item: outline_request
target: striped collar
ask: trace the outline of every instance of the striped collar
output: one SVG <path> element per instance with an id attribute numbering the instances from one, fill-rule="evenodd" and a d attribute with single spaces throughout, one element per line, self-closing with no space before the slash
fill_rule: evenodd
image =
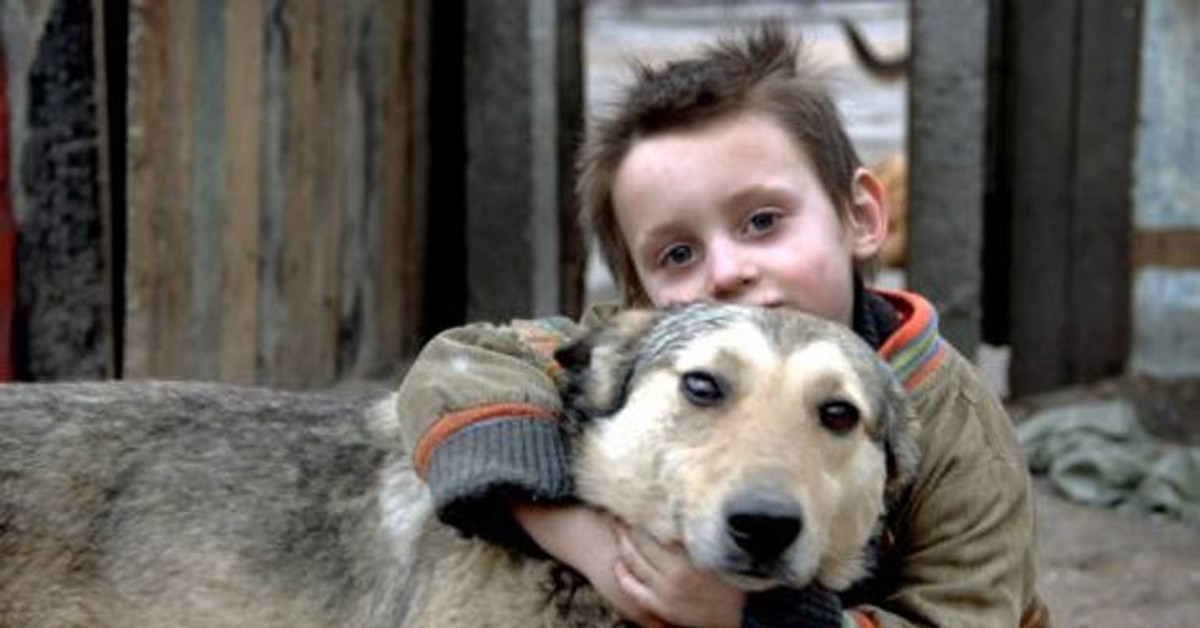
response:
<path id="1" fill-rule="evenodd" d="M 874 293 L 887 300 L 895 309 L 901 320 L 900 325 L 878 351 L 879 356 L 888 363 L 907 391 L 912 392 L 940 365 L 947 355 L 947 345 L 938 332 L 938 318 L 935 309 L 924 297 L 911 292 L 872 289 Z"/>

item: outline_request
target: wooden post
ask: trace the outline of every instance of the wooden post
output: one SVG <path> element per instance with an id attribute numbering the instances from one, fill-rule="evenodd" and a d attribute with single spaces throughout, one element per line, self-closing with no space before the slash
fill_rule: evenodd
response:
<path id="1" fill-rule="evenodd" d="M 1006 309 L 1003 325 L 994 326 L 995 340 L 1012 346 L 1010 385 L 1016 395 L 1118 375 L 1125 367 L 1129 343 L 1129 243 L 1132 136 L 1135 120 L 1139 3 L 1132 0 L 1065 1 L 1009 0 L 1004 6 L 1002 66 L 998 103 L 1003 107 L 993 134 L 997 142 L 996 194 L 989 210 L 1003 237 L 1004 255 L 989 256 L 989 272 L 995 284 L 988 306 Z"/>
<path id="2" fill-rule="evenodd" d="M 947 0 L 917 0 L 912 3 L 909 150 L 910 157 L 908 285 L 930 298 L 939 311 L 942 334 L 970 359 L 980 341 L 982 310 L 982 261 L 987 75 L 988 3 Z"/>
<path id="3" fill-rule="evenodd" d="M 21 332 L 22 376 L 34 379 L 96 379 L 113 373 L 113 330 L 110 276 L 112 265 L 108 246 L 112 225 L 105 211 L 100 155 L 103 143 L 100 136 L 103 93 L 96 32 L 99 27 L 91 0 L 58 0 L 51 2 L 6 3 L 2 11 L 15 12 L 28 8 L 26 39 L 16 42 L 25 47 L 10 84 L 21 83 L 24 89 L 14 107 L 20 166 L 19 184 L 14 186 L 15 214 L 21 236 L 17 245 L 20 274 L 17 317 Z"/>
<path id="4" fill-rule="evenodd" d="M 564 162 L 577 137 L 565 134 L 578 128 L 578 123 L 563 130 L 561 120 L 578 120 L 582 105 L 577 65 L 581 14 L 578 3 L 549 0 L 483 0 L 465 3 L 466 45 L 465 67 L 466 191 L 467 320 L 501 320 L 513 317 L 562 313 L 564 288 L 562 252 L 576 250 L 562 240 L 575 234 L 562 228 L 563 215 L 571 215 L 569 187 L 562 182 L 572 176 L 569 161 Z M 562 75 L 575 78 L 560 84 Z"/>
<path id="5" fill-rule="evenodd" d="M 0 40 L 0 381 L 11 381 L 15 373 L 13 324 L 16 305 L 16 225 L 13 215 L 9 187 L 10 160 L 9 155 L 9 118 L 6 57 L 2 40 Z"/>

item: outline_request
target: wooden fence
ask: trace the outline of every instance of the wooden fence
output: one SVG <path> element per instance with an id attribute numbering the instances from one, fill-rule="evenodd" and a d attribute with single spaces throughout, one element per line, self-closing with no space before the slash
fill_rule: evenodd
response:
<path id="1" fill-rule="evenodd" d="M 305 386 L 378 373 L 410 350 L 418 327 L 423 216 L 414 174 L 418 171 L 420 72 L 414 69 L 420 43 L 418 3 L 391 1 L 135 0 L 129 10 L 129 109 L 126 300 L 124 376 L 186 377 Z"/>
<path id="2" fill-rule="evenodd" d="M 9 54 L 7 89 L 13 103 L 14 206 L 19 238 L 15 360 L 18 379 L 186 378 L 307 388 L 394 374 L 432 333 L 462 321 L 578 311 L 583 255 L 574 226 L 570 156 L 581 132 L 580 1 L 573 0 L 31 0 L 0 4 L 0 49 Z"/>

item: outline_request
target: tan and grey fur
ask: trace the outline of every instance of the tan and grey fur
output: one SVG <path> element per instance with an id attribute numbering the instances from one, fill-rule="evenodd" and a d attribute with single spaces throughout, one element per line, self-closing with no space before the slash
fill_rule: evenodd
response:
<path id="1" fill-rule="evenodd" d="M 12 627 L 105 626 L 593 626 L 618 620 L 577 576 L 554 563 L 462 537 L 432 516 L 430 495 L 413 471 L 392 395 L 357 399 L 203 384 L 130 382 L 6 386 L 0 389 L 0 625 Z M 661 312 L 628 311 L 559 352 L 569 417 L 563 424 L 576 446 L 578 495 L 662 539 L 683 543 L 697 563 L 749 589 L 814 581 L 843 588 L 865 572 L 863 550 L 883 514 L 886 494 L 906 478 L 916 457 L 898 386 L 868 348 L 841 327 L 799 314 L 734 307 L 693 306 Z"/>

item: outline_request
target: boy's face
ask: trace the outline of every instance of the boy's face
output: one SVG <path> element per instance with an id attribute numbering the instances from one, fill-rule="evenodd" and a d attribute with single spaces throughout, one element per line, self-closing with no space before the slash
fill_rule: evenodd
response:
<path id="1" fill-rule="evenodd" d="M 856 173 L 852 191 L 853 207 L 844 223 L 804 151 L 795 144 L 780 124 L 764 114 L 742 113 L 699 127 L 678 130 L 638 140 L 617 170 L 612 196 L 616 219 L 645 292 L 655 307 L 701 300 L 726 301 L 757 305 L 794 307 L 847 325 L 851 323 L 854 262 L 872 259 L 884 245 L 887 223 L 881 183 L 865 169 Z"/>

